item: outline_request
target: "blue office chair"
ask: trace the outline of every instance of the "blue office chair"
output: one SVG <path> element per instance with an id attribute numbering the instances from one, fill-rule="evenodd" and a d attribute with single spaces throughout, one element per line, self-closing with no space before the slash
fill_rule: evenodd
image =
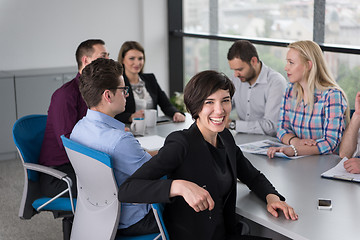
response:
<path id="1" fill-rule="evenodd" d="M 25 179 L 23 192 L 19 212 L 19 217 L 22 219 L 31 219 L 33 216 L 41 211 L 51 211 L 55 218 L 63 218 L 63 227 L 64 239 L 70 239 L 71 223 L 71 218 L 73 217 L 76 200 L 72 198 L 71 190 L 72 180 L 64 173 L 55 169 L 38 164 L 39 157 L 47 119 L 47 115 L 29 115 L 21 118 L 16 121 L 13 127 L 13 138 L 24 168 Z M 52 198 L 42 196 L 40 189 L 39 178 L 38 173 L 40 172 L 48 174 L 64 181 L 67 183 L 68 188 L 56 196 Z M 61 196 L 69 192 L 69 197 L 61 197 Z"/>
<path id="2" fill-rule="evenodd" d="M 152 204 L 151 205 L 153 210 L 158 226 L 162 226 L 158 229 L 160 229 L 161 236 L 163 240 L 170 240 L 169 235 L 165 226 L 164 220 L 163 219 L 163 215 L 162 215 L 164 208 L 164 204 L 160 203 L 154 203 Z"/>
<path id="3" fill-rule="evenodd" d="M 71 235 L 71 239 L 108 239 L 112 240 L 116 238 L 118 240 L 143 240 L 158 239 L 169 240 L 168 235 L 166 231 L 162 217 L 162 211 L 159 205 L 154 204 L 154 213 L 161 233 L 137 236 L 126 236 L 116 237 L 117 230 L 119 222 L 121 209 L 121 205 L 118 199 L 118 187 L 113 172 L 111 158 L 108 154 L 86 147 L 63 136 L 61 136 L 65 149 L 76 174 L 78 191 L 77 204 Z"/>

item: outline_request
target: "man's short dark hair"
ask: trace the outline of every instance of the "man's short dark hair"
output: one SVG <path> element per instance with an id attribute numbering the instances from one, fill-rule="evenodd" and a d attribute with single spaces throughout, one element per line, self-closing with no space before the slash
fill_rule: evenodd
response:
<path id="1" fill-rule="evenodd" d="M 193 119 L 197 119 L 199 116 L 199 114 L 202 110 L 205 100 L 212 94 L 221 89 L 224 90 L 229 90 L 230 95 L 231 99 L 234 93 L 235 89 L 233 84 L 229 78 L 224 74 L 216 71 L 210 70 L 206 70 L 208 71 L 203 71 L 199 73 L 192 77 L 186 86 L 184 92 L 184 102 L 189 113 L 192 115 Z"/>
<path id="2" fill-rule="evenodd" d="M 235 59 L 233 58 L 238 58 L 245 62 L 249 64 L 253 56 L 254 57 L 255 56 L 259 62 L 259 59 L 257 51 L 254 45 L 250 42 L 246 40 L 239 40 L 235 42 L 234 42 L 232 46 L 230 48 L 227 55 L 227 58 L 229 61 Z"/>
<path id="3" fill-rule="evenodd" d="M 105 45 L 105 43 L 103 40 L 99 39 L 88 39 L 90 40 L 83 41 L 78 47 L 75 54 L 78 67 L 79 71 L 82 67 L 82 62 L 81 60 L 83 56 L 92 57 L 90 56 L 94 53 L 94 49 L 93 46 L 98 44 L 103 45 Z"/>
<path id="4" fill-rule="evenodd" d="M 107 89 L 111 90 L 115 95 L 117 87 L 121 84 L 119 78 L 122 75 L 123 71 L 122 65 L 112 59 L 98 58 L 90 63 L 84 68 L 80 77 L 79 84 L 79 88 L 83 98 L 89 108 L 96 106 L 100 103 L 103 92 Z"/>

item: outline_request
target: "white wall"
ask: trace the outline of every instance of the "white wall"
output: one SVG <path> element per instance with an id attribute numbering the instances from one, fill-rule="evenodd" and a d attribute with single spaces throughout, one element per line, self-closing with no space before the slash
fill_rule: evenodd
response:
<path id="1" fill-rule="evenodd" d="M 168 44 L 168 35 L 167 12 L 167 0 L 143 0 L 143 14 L 144 18 L 143 25 L 143 44 L 146 52 L 146 57 L 145 72 L 153 72 L 156 76 L 159 83 L 163 90 L 167 92 L 169 97 L 169 94 L 169 72 Z"/>
<path id="2" fill-rule="evenodd" d="M 144 45 L 146 56 L 145 72 L 153 72 L 157 76 L 159 83 L 166 92 L 168 92 L 168 68 L 167 21 L 166 0 L 106 0 L 102 1 L 88 0 L 30 0 L 0 0 L 0 71 L 4 71 L 71 66 L 76 66 L 75 51 L 80 42 L 90 38 L 102 38 L 105 42 L 111 58 L 116 59 L 121 45 L 125 40 L 135 40 Z"/>

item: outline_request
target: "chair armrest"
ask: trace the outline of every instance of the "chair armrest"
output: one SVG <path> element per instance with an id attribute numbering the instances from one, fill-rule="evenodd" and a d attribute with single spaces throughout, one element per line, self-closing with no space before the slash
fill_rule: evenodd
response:
<path id="1" fill-rule="evenodd" d="M 31 163 L 25 163 L 23 164 L 26 169 L 32 170 L 44 173 L 52 176 L 57 178 L 61 180 L 67 176 L 67 174 L 55 169 L 45 166 L 37 164 Z"/>
<path id="2" fill-rule="evenodd" d="M 73 214 L 75 213 L 75 211 L 72 194 L 71 191 L 72 182 L 71 178 L 67 176 L 67 174 L 53 168 L 37 164 L 31 163 L 25 163 L 23 164 L 26 170 L 32 170 L 50 175 L 59 179 L 65 181 L 68 187 L 63 191 L 40 206 L 36 209 L 38 211 L 55 200 L 63 195 L 67 192 L 69 193 L 69 196 Z"/>

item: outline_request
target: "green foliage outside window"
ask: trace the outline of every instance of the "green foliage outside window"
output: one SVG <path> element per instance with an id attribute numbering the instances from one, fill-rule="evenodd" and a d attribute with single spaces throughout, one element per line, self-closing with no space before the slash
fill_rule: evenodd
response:
<path id="1" fill-rule="evenodd" d="M 339 68 L 339 75 L 337 81 L 338 83 L 341 87 L 346 93 L 349 101 L 350 109 L 354 109 L 355 107 L 354 103 L 355 101 L 356 94 L 360 89 L 360 66 L 352 68 L 354 69 L 349 69 L 346 65 L 342 64 Z"/>
<path id="2" fill-rule="evenodd" d="M 175 92 L 175 95 L 170 98 L 170 102 L 180 111 L 185 113 L 186 112 L 187 112 L 184 102 L 184 94 L 179 92 Z"/>

